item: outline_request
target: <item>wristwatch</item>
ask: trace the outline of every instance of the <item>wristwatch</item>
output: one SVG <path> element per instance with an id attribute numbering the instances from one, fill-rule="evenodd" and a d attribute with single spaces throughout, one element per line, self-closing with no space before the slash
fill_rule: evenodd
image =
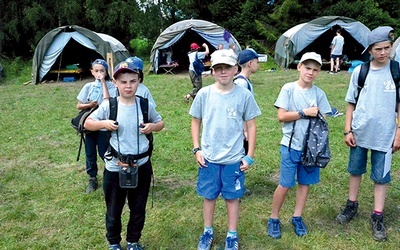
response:
<path id="1" fill-rule="evenodd" d="M 345 135 L 343 136 L 346 136 L 351 133 L 354 133 L 352 132 L 354 131 L 350 130 L 347 132 L 342 133 Z"/>
<path id="2" fill-rule="evenodd" d="M 195 154 L 202 149 L 200 148 L 202 147 L 196 147 L 198 148 L 193 148 L 192 151 L 193 154 Z"/>

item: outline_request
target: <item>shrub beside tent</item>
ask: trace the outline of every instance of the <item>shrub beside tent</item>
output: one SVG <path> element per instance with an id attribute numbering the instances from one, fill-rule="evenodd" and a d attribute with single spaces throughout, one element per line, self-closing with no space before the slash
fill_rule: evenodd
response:
<path id="1" fill-rule="evenodd" d="M 76 25 L 58 27 L 47 33 L 39 42 L 34 53 L 32 69 L 32 79 L 31 84 L 36 84 L 50 78 L 53 73 L 49 73 L 50 71 L 55 72 L 69 72 L 65 70 L 75 70 L 75 72 L 87 72 L 91 66 L 91 62 L 98 58 L 107 59 L 107 53 L 111 53 L 112 59 L 112 64 L 115 65 L 129 57 L 130 55 L 128 51 L 122 43 L 116 39 L 106 34 L 98 33 Z"/>
<path id="2" fill-rule="evenodd" d="M 275 50 L 275 62 L 282 68 L 289 68 L 290 64 L 294 63 L 301 58 L 304 53 L 313 51 L 317 53 L 321 54 L 323 61 L 329 62 L 330 58 L 330 45 L 333 38 L 336 34 L 336 30 L 341 28 L 343 36 L 345 40 L 343 55 L 345 54 L 350 60 L 360 60 L 364 61 L 368 60 L 368 52 L 362 54 L 363 50 L 368 46 L 367 37 L 370 32 L 370 29 L 360 22 L 351 18 L 340 16 L 324 16 L 306 23 L 302 23 L 295 26 L 283 33 L 276 43 Z"/>
<path id="3" fill-rule="evenodd" d="M 195 19 L 185 20 L 176 23 L 168 27 L 160 34 L 152 48 L 150 59 L 151 71 L 158 73 L 160 66 L 166 63 L 166 58 L 162 55 L 168 50 L 172 51 L 172 60 L 177 62 L 180 68 L 187 69 L 189 65 L 189 62 L 187 54 L 190 50 L 190 44 L 195 42 L 200 46 L 204 43 L 208 44 L 210 50 L 210 54 L 215 51 L 219 44 L 223 44 L 225 49 L 229 49 L 229 44 L 234 43 L 237 51 L 240 51 L 240 45 L 231 33 L 226 30 L 222 27 L 207 21 Z"/>

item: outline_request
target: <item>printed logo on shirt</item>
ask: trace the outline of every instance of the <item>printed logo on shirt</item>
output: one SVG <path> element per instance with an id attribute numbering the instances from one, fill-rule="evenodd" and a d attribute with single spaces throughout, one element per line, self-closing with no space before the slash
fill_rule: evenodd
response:
<path id="1" fill-rule="evenodd" d="M 395 84 L 392 82 L 394 81 L 388 80 L 384 82 L 383 81 L 384 87 L 385 85 L 384 92 L 394 92 L 396 89 Z"/>
<path id="2" fill-rule="evenodd" d="M 236 118 L 237 115 L 236 112 L 235 108 L 227 108 L 228 118 Z"/>

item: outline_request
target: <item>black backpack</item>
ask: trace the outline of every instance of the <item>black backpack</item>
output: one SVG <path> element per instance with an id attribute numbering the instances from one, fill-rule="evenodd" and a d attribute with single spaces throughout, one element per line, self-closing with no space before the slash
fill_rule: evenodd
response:
<path id="1" fill-rule="evenodd" d="M 77 117 L 71 119 L 71 125 L 76 131 L 80 136 L 80 143 L 77 157 L 77 161 L 79 161 L 82 145 L 85 141 L 85 134 L 89 133 L 91 132 L 84 128 L 84 123 L 91 113 L 96 110 L 98 106 L 97 107 L 85 110 L 80 111 Z M 109 99 L 110 114 L 109 119 L 116 121 L 118 106 L 116 97 L 114 97 Z M 148 123 L 148 99 L 140 96 L 136 96 L 140 98 L 140 105 L 143 116 L 144 123 Z M 151 156 L 153 149 L 153 133 L 149 134 L 146 134 L 146 136 L 149 141 L 149 156 Z"/>
<path id="2" fill-rule="evenodd" d="M 148 99 L 141 96 L 136 95 L 140 100 L 140 106 L 143 116 L 143 122 L 148 124 L 149 120 L 148 116 L 149 106 L 148 102 L 149 103 Z M 109 99 L 110 110 L 110 114 L 109 119 L 112 120 L 116 121 L 117 117 L 118 105 L 117 97 L 114 97 Z M 153 133 L 149 133 L 151 134 L 146 134 L 146 138 L 149 140 L 149 150 L 148 148 L 149 157 L 151 157 L 153 149 Z"/>
<path id="3" fill-rule="evenodd" d="M 204 70 L 204 68 L 205 68 L 203 63 L 198 57 L 198 52 L 194 52 L 196 53 L 195 55 L 195 59 L 193 63 L 193 65 L 194 71 L 197 76 L 201 75 Z"/>
<path id="4" fill-rule="evenodd" d="M 325 119 L 322 114 L 318 110 L 318 115 L 315 117 L 309 117 L 309 123 L 306 134 L 304 140 L 304 149 L 301 158 L 302 162 L 305 167 L 314 167 L 325 168 L 330 160 L 331 154 L 329 144 L 329 130 L 328 125 Z"/>
<path id="5" fill-rule="evenodd" d="M 400 63 L 394 60 L 390 60 L 390 69 L 392 76 L 394 82 L 396 87 L 396 105 L 395 109 L 397 113 L 397 104 L 400 103 L 399 91 L 400 83 L 399 85 L 400 79 L 399 64 Z M 364 86 L 366 78 L 368 74 L 370 67 L 370 61 L 369 61 L 367 62 L 366 62 L 361 65 L 360 72 L 358 78 L 358 79 L 357 93 L 355 106 L 357 104 L 359 96 L 361 90 Z"/>

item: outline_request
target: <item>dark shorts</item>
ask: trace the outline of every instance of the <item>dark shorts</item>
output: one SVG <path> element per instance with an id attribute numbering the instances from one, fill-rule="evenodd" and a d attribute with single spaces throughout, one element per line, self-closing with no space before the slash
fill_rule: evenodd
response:
<path id="1" fill-rule="evenodd" d="M 342 55 L 333 55 L 332 53 L 331 58 L 335 60 L 335 59 L 339 58 L 340 59 Z"/>

